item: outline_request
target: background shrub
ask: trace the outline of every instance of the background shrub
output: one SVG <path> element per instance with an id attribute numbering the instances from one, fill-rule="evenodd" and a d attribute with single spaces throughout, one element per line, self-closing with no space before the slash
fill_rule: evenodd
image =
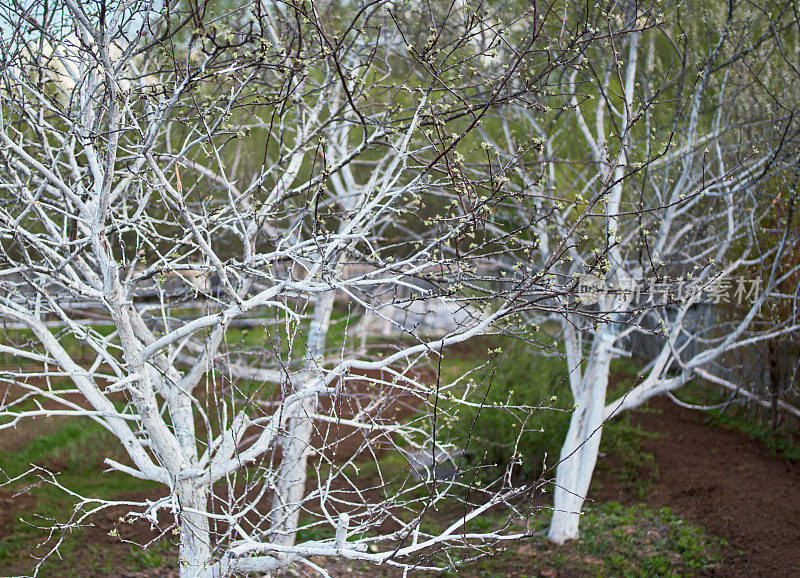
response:
<path id="1" fill-rule="evenodd" d="M 515 447 L 519 462 L 513 469 L 514 476 L 529 480 L 540 476 L 544 462 L 551 466 L 557 463 L 561 445 L 566 434 L 573 402 L 569 386 L 565 360 L 559 357 L 543 356 L 522 346 L 512 346 L 497 364 L 483 370 L 478 379 L 480 383 L 477 394 L 471 398 L 477 401 L 483 399 L 482 408 L 462 408 L 452 430 L 457 444 L 466 450 L 466 460 L 470 466 L 480 466 L 479 475 L 486 479 L 496 479 L 515 458 Z M 520 408 L 496 407 L 510 403 Z"/>
<path id="2" fill-rule="evenodd" d="M 570 389 L 565 358 L 551 355 L 547 356 L 522 344 L 515 344 L 495 363 L 481 371 L 475 380 L 479 382 L 478 390 L 471 399 L 484 402 L 480 408 L 461 408 L 451 433 L 451 440 L 466 451 L 465 459 L 468 466 L 477 467 L 479 477 L 487 481 L 498 479 L 516 459 L 512 474 L 518 479 L 529 481 L 537 479 L 545 467 L 554 467 L 559 459 L 561 447 L 567 432 L 574 402 Z M 643 440 L 656 436 L 631 423 L 628 412 L 606 423 L 603 429 L 600 452 L 617 454 L 620 458 L 618 476 L 621 482 L 636 489 L 642 497 L 649 487 L 643 482 L 658 474 L 652 455 L 642 449 Z M 620 396 L 635 384 L 638 372 L 637 365 L 626 358 L 612 361 L 613 378 L 609 384 L 610 396 Z M 513 405 L 519 408 L 513 409 L 500 405 Z"/>

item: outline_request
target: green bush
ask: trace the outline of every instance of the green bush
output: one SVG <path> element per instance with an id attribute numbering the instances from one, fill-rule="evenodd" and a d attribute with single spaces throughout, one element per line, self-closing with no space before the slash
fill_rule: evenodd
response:
<path id="1" fill-rule="evenodd" d="M 478 377 L 479 386 L 470 399 L 481 404 L 480 408 L 461 408 L 453 428 L 458 446 L 466 449 L 467 464 L 478 468 L 478 475 L 485 481 L 498 479 L 510 464 L 516 460 L 513 472 L 517 479 L 528 481 L 537 479 L 545 467 L 553 467 L 558 461 L 562 444 L 567 432 L 573 406 L 566 361 L 560 357 L 543 355 L 519 345 L 513 345 L 494 366 L 485 368 Z M 649 488 L 647 481 L 658 472 L 652 455 L 643 450 L 641 441 L 655 436 L 630 423 L 630 416 L 627 412 L 604 425 L 600 452 L 616 454 L 622 458 L 622 466 L 617 473 L 621 481 L 637 490 L 640 496 L 644 496 Z M 612 371 L 618 378 L 608 398 L 615 398 L 630 388 L 636 380 L 636 369 L 628 359 L 612 361 Z"/>
<path id="2" fill-rule="evenodd" d="M 516 447 L 518 463 L 513 470 L 515 476 L 525 479 L 535 479 L 541 474 L 543 463 L 551 466 L 557 462 L 560 448 L 567 431 L 573 400 L 569 386 L 565 360 L 558 357 L 545 357 L 515 345 L 498 364 L 483 371 L 479 378 L 480 384 L 471 399 L 481 404 L 480 408 L 461 408 L 453 430 L 458 444 L 465 449 L 469 466 L 480 466 L 479 477 L 496 479 L 515 458 L 514 453 Z M 503 406 L 521 406 L 515 409 Z"/>

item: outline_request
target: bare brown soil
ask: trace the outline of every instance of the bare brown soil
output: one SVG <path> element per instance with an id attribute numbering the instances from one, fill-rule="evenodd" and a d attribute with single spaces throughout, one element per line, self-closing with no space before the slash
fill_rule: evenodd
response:
<path id="1" fill-rule="evenodd" d="M 650 405 L 657 411 L 634 412 L 632 419 L 646 430 L 660 434 L 659 438 L 643 441 L 644 449 L 653 453 L 659 472 L 644 499 L 616 479 L 612 455 L 600 460 L 613 462 L 598 475 L 599 488 L 591 498 L 600 501 L 616 500 L 628 505 L 645 501 L 651 508 L 668 507 L 675 513 L 728 542 L 723 559 L 706 573 L 715 576 L 792 576 L 800 570 L 800 466 L 769 454 L 764 445 L 739 434 L 706 425 L 702 413 L 682 409 L 662 398 Z M 170 576 L 176 572 L 173 564 L 150 571 L 126 572 L 129 545 L 119 540 L 143 543 L 158 536 L 141 522 L 130 524 L 119 521 L 123 511 L 109 510 L 95 518 L 93 527 L 87 528 L 84 541 L 69 557 L 73 570 L 81 565 L 81 558 L 90 558 L 92 545 L 99 546 L 107 559 L 114 559 L 113 571 L 79 570 L 79 576 Z M 509 565 L 507 575 L 573 575 L 562 569 L 560 574 L 545 566 L 547 553 L 532 551 L 528 542 L 504 556 Z M 9 522 L 34 504 L 30 495 L 15 496 L 5 490 L 0 496 L 0 538 L 7 534 Z M 333 576 L 392 576 L 397 573 L 388 568 L 378 568 L 342 561 L 330 569 Z M 342 443 L 335 447 L 336 454 L 343 457 L 362 450 L 364 441 L 361 431 L 348 431 Z M 38 423 L 32 422 L 2 442 L 9 450 L 36 433 Z M 403 416 L 412 411 L 409 404 L 402 403 L 394 410 Z M 327 439 L 331 432 L 320 432 L 318 440 Z M 568 547 L 554 547 L 554 551 L 567 553 Z M 343 408 L 339 415 L 348 415 L 347 408 Z M 0 575 L 7 575 L 8 568 L 3 568 Z M 118 536 L 108 534 L 115 529 Z M 464 575 L 479 575 L 466 571 Z"/>
<path id="2" fill-rule="evenodd" d="M 800 465 L 770 454 L 762 444 L 739 433 L 708 426 L 701 412 L 681 408 L 666 399 L 659 399 L 649 405 L 658 412 L 636 412 L 632 420 L 648 431 L 660 433 L 660 437 L 644 441 L 644 449 L 654 455 L 659 472 L 645 501 L 651 507 L 669 507 L 674 512 L 728 542 L 724 558 L 709 574 L 715 576 L 742 576 L 777 577 L 797 575 L 800 571 Z M 609 478 L 594 498 L 601 501 L 612 499 L 629 504 L 644 501 Z"/>
<path id="3" fill-rule="evenodd" d="M 653 453 L 659 473 L 652 481 L 648 494 L 643 498 L 616 477 L 618 455 L 600 459 L 612 462 L 598 472 L 598 488 L 591 497 L 598 502 L 617 501 L 630 505 L 644 502 L 651 508 L 669 507 L 673 512 L 727 542 L 722 559 L 702 575 L 720 577 L 783 577 L 800 575 L 800 465 L 770 454 L 764 445 L 739 433 L 713 427 L 704 422 L 704 413 L 683 409 L 664 398 L 656 400 L 644 411 L 635 412 L 631 420 L 650 432 L 658 433 L 659 437 L 643 441 L 644 450 Z M 560 552 L 568 559 L 575 556 L 568 546 L 554 546 L 542 552 L 532 549 L 529 542 L 512 548 L 492 566 L 495 570 L 501 567 L 507 576 L 559 576 L 563 578 L 583 578 L 582 574 L 563 567 L 560 571 L 541 564 Z M 342 561 L 332 569 L 332 576 L 393 576 L 388 569 L 370 569 Z M 458 573 L 465 576 L 483 576 L 485 571 L 469 567 Z"/>
<path id="4" fill-rule="evenodd" d="M 23 494 L 17 495 L 13 492 L 0 489 L 0 540 L 9 535 L 8 528 L 15 514 L 20 511 L 24 511 L 32 507 L 35 503 L 35 498 L 28 494 Z"/>
<path id="5" fill-rule="evenodd" d="M 73 575 L 89 578 L 99 577 L 136 578 L 177 575 L 176 550 L 167 546 L 163 558 L 165 564 L 151 571 L 133 571 L 126 568 L 138 565 L 130 552 L 139 552 L 138 547 L 159 541 L 166 544 L 174 539 L 171 530 L 174 522 L 165 510 L 160 513 L 158 527 L 151 527 L 149 523 L 125 518 L 129 508 L 113 506 L 93 516 L 82 529 L 81 540 L 67 555 Z M 420 400 L 409 394 L 396 394 L 384 384 L 394 376 L 381 371 L 366 371 L 350 378 L 345 389 L 335 398 L 323 398 L 320 402 L 320 413 L 332 413 L 343 419 L 349 419 L 376 398 L 383 401 L 372 404 L 371 417 L 378 422 L 390 422 L 406 418 L 415 412 Z M 380 431 L 371 431 L 337 423 L 320 422 L 311 443 L 324 450 L 326 458 L 339 465 L 351 460 L 358 462 L 369 458 L 368 449 L 378 458 L 391 447 L 390 440 Z M 24 419 L 14 430 L 4 430 L 0 436 L 0 451 L 12 452 L 23 448 L 38 437 L 54 432 L 73 418 Z M 13 521 L 28 514 L 36 503 L 36 498 L 28 493 L 19 494 L 0 488 L 0 539 L 10 536 Z M 375 473 L 358 479 L 363 498 L 376 500 L 387 497 L 380 492 L 380 478 Z M 27 575 L 34 562 L 11 563 L 0 561 L 0 576 Z M 140 501 L 162 498 L 164 490 L 156 490 L 116 496 L 120 500 Z M 332 485 L 329 500 L 352 498 L 352 489 L 341 479 Z M 12 399 L 21 395 L 20 391 L 7 387 L 0 390 L 0 398 Z M 65 467 L 56 461 L 40 464 L 57 473 Z M 30 556 L 43 555 L 42 548 L 32 543 L 27 552 Z M 269 509 L 271 493 L 261 497 L 263 512 Z M 69 395 L 70 400 L 85 405 L 85 400 L 78 395 Z M 397 529 L 386 521 L 380 528 L 385 532 Z M 311 512 L 320 512 L 317 502 L 306 505 Z M 45 407 L 57 407 L 56 402 L 44 402 Z M 433 377 L 425 375 L 419 379 L 432 382 Z M 97 473 L 103 470 L 103 463 L 96 463 Z M 243 448 L 253 442 L 252 438 L 244 440 Z M 219 493 L 224 498 L 225 487 Z"/>

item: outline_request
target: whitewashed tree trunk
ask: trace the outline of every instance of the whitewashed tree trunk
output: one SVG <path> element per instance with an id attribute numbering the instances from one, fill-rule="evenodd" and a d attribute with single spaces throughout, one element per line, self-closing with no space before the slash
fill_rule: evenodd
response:
<path id="1" fill-rule="evenodd" d="M 572 414 L 569 429 L 561 451 L 559 463 L 557 467 L 554 495 L 554 509 L 548 538 L 559 544 L 578 537 L 580 514 L 587 495 L 597 458 L 602 432 L 612 346 L 614 339 L 612 335 L 604 333 L 600 336 L 596 350 L 580 382 L 578 391 L 573 391 L 576 407 Z"/>
<path id="2" fill-rule="evenodd" d="M 296 405 L 286 423 L 286 432 L 283 439 L 282 448 L 283 454 L 273 499 L 272 516 L 273 543 L 285 546 L 294 546 L 300 511 L 300 503 L 304 495 L 307 475 L 307 461 L 311 438 L 313 434 L 313 420 L 307 416 L 314 413 L 317 397 L 308 397 Z M 314 381 L 310 374 L 307 379 L 301 381 L 296 391 L 301 391 L 313 386 Z"/>
<path id="3" fill-rule="evenodd" d="M 212 578 L 213 574 L 211 568 L 212 554 L 211 541 L 207 513 L 208 492 L 206 488 L 197 486 L 193 484 L 180 484 L 178 491 L 178 499 L 180 507 L 180 550 L 179 565 L 181 578 Z"/>
<path id="4" fill-rule="evenodd" d="M 286 422 L 286 430 L 282 439 L 281 449 L 283 453 L 272 505 L 272 519 L 273 543 L 285 546 L 294 546 L 300 511 L 300 504 L 304 496 L 307 474 L 307 462 L 313 434 L 313 420 L 310 416 L 316 412 L 317 396 L 308 396 L 292 408 Z M 307 346 L 306 367 L 293 385 L 294 392 L 299 392 L 315 387 L 323 377 L 317 365 L 324 349 L 334 302 L 335 292 L 329 291 L 316 296 Z"/>

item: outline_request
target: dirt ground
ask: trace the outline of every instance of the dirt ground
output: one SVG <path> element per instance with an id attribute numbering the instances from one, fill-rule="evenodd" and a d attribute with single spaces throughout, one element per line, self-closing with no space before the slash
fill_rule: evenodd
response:
<path id="1" fill-rule="evenodd" d="M 643 441 L 644 448 L 653 454 L 660 473 L 645 500 L 650 507 L 670 507 L 673 512 L 706 529 L 709 533 L 725 539 L 729 543 L 723 561 L 709 574 L 715 576 L 737 576 L 780 577 L 800 574 L 800 465 L 771 455 L 763 445 L 740 434 L 706 425 L 702 412 L 680 408 L 665 398 L 650 403 L 659 413 L 636 413 L 631 421 L 641 424 L 645 430 L 660 433 L 660 437 Z M 594 498 L 600 500 L 614 499 L 628 504 L 643 501 L 609 482 Z"/>
<path id="2" fill-rule="evenodd" d="M 598 474 L 599 490 L 591 497 L 599 502 L 619 501 L 625 504 L 646 503 L 650 508 L 669 507 L 673 512 L 728 542 L 723 559 L 706 574 L 712 576 L 790 576 L 800 574 L 800 466 L 771 455 L 763 445 L 740 434 L 706 425 L 702 412 L 681 409 L 664 398 L 650 404 L 657 412 L 634 412 L 632 419 L 646 430 L 660 434 L 658 438 L 643 440 L 644 449 L 654 455 L 659 472 L 644 499 L 614 479 L 613 463 Z M 108 532 L 111 527 L 121 529 L 120 536 L 140 543 L 149 531 L 134 524 L 126 530 L 118 520 L 119 512 L 109 511 L 95 520 L 96 526 L 87 532 L 86 543 L 78 548 L 77 556 L 93 542 L 111 546 Z M 0 536 L 13 515 L 29 508 L 31 498 L 13 495 L 0 492 Z M 343 563 L 341 569 L 334 565 L 332 575 L 360 575 L 383 576 L 393 575 L 389 569 L 371 568 L 368 575 Z M 175 573 L 174 567 L 163 567 L 147 572 L 101 574 L 131 577 L 171 576 Z M 506 575 L 524 575 L 538 554 L 530 552 L 516 561 L 521 564 Z"/>

